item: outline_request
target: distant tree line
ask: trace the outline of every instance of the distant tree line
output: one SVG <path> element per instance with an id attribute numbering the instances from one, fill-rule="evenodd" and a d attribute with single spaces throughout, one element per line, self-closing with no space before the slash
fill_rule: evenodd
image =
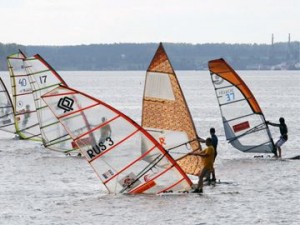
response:
<path id="1" fill-rule="evenodd" d="M 16 44 L 0 44 L 0 70 L 7 70 L 6 57 L 16 52 L 20 49 L 29 56 L 31 56 L 37 53 L 47 60 L 56 70 L 130 70 L 146 70 L 158 46 L 158 43 L 149 43 L 145 44 L 131 43 L 99 44 L 68 46 L 24 46 Z M 281 66 L 285 69 L 298 69 L 300 52 L 299 53 L 300 42 L 276 43 L 272 45 L 264 44 L 227 44 L 223 43 L 215 44 L 210 43 L 204 44 L 170 43 L 164 43 L 164 46 L 175 70 L 207 70 L 207 61 L 218 58 L 223 58 L 231 64 L 234 68 L 239 70 L 268 69 L 276 69 L 276 66 Z"/>

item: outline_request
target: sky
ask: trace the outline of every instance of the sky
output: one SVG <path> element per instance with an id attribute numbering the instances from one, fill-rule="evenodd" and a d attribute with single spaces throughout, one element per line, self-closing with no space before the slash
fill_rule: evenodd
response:
<path id="1" fill-rule="evenodd" d="M 290 33 L 292 41 L 300 41 L 300 0 L 165 0 L 33 0 L 0 0 L 0 43 L 14 43 L 26 45 L 70 45 L 114 43 L 154 43 L 163 42 L 200 44 L 207 43 L 242 43 L 271 44 L 271 35 L 274 34 L 274 42 L 286 42 Z"/>

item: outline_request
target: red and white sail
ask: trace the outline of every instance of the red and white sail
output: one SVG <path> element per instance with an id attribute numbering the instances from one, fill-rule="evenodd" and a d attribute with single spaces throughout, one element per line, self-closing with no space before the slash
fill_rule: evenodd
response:
<path id="1" fill-rule="evenodd" d="M 70 135 L 98 176 L 110 193 L 128 193 L 132 194 L 141 193 L 162 193 L 168 191 L 188 191 L 191 187 L 191 181 L 168 153 L 151 135 L 135 122 L 120 112 L 109 105 L 101 101 L 69 87 L 61 86 L 42 96 L 42 98 Z M 142 140 L 147 142 L 148 149 L 141 155 L 141 142 Z M 152 159 L 150 162 L 143 159 L 150 156 Z"/>

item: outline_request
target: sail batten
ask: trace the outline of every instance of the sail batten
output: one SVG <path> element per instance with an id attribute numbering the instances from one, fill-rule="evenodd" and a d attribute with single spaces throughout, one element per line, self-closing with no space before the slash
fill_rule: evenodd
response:
<path id="1" fill-rule="evenodd" d="M 263 113 L 254 96 L 248 87 L 235 71 L 226 63 L 224 59 L 210 60 L 208 64 L 210 72 L 212 83 L 214 87 L 220 110 L 224 127 L 226 138 L 232 146 L 239 150 L 244 152 L 267 153 L 271 153 L 275 151 L 274 143 Z"/>

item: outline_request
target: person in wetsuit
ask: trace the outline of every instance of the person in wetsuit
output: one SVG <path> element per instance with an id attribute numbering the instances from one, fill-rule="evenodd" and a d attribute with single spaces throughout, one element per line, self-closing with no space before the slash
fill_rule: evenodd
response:
<path id="1" fill-rule="evenodd" d="M 280 117 L 279 120 L 280 123 L 278 124 L 267 121 L 265 122 L 268 124 L 272 126 L 274 126 L 279 127 L 281 136 L 280 137 L 278 141 L 277 141 L 275 145 L 278 151 L 278 157 L 281 158 L 281 147 L 288 139 L 288 129 L 286 124 L 285 123 L 285 119 L 282 117 Z M 276 153 L 275 156 L 277 155 Z"/>

